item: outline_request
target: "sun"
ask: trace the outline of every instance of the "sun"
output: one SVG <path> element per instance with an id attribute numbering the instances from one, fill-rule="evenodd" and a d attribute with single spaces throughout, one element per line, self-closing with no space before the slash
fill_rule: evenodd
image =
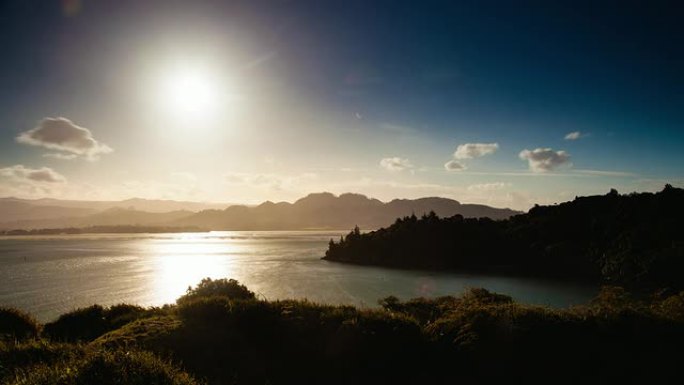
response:
<path id="1" fill-rule="evenodd" d="M 196 120 L 200 119 L 204 120 L 209 118 L 216 114 L 220 106 L 220 85 L 214 75 L 209 71 L 200 67 L 193 67 L 183 66 L 169 71 L 163 77 L 163 83 L 161 89 L 163 103 L 166 110 L 179 118 Z"/>

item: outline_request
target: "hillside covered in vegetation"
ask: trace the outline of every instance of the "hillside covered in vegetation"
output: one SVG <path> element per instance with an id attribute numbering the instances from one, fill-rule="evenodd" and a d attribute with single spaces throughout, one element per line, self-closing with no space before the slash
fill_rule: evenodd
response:
<path id="1" fill-rule="evenodd" d="M 684 190 L 667 185 L 661 192 L 620 195 L 615 189 L 603 196 L 579 197 L 572 201 L 552 206 L 536 206 L 527 213 L 498 221 L 485 218 L 469 219 L 459 215 L 441 219 L 433 213 L 420 217 L 412 216 L 399 219 L 389 227 L 363 234 L 357 228 L 338 242 L 331 241 L 324 259 L 340 262 L 408 268 L 442 269 L 502 273 L 613 282 L 621 284 L 684 288 Z"/>
<path id="2" fill-rule="evenodd" d="M 461 383 L 680 383 L 681 346 L 684 342 L 684 293 L 662 293 L 647 300 L 635 301 L 619 287 L 605 287 L 596 299 L 584 306 L 562 310 L 518 304 L 507 296 L 473 288 L 460 296 L 401 301 L 391 296 L 380 301 L 382 308 L 373 310 L 315 304 L 307 301 L 262 301 L 235 280 L 205 280 L 171 305 L 155 309 L 122 304 L 106 308 L 97 305 L 70 312 L 45 325 L 38 325 L 31 317 L 15 309 L 0 308 L 0 383 L 13 385 L 138 384 L 426 384 Z"/>

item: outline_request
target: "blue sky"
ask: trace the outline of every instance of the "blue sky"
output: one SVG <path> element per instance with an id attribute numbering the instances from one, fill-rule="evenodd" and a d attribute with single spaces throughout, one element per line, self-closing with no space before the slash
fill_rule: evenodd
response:
<path id="1" fill-rule="evenodd" d="M 283 1 L 260 2 L 14 1 L 0 4 L 0 46 L 4 47 L 0 70 L 0 195 L 89 199 L 159 198 L 243 202 L 292 200 L 313 191 L 358 192 L 382 199 L 439 195 L 466 201 L 525 209 L 535 203 L 553 203 L 614 188 L 624 192 L 660 189 L 666 182 L 682 186 L 684 158 L 684 34 L 682 6 L 676 2 L 594 1 L 589 2 L 427 1 Z"/>

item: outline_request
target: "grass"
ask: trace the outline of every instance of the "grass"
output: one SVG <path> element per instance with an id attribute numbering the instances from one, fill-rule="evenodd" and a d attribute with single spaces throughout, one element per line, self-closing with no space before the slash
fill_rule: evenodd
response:
<path id="1" fill-rule="evenodd" d="M 0 352 L 8 361 L 3 360 L 9 367 L 4 369 L 2 383 L 10 385 L 79 385 L 83 384 L 116 385 L 124 384 L 139 385 L 195 385 L 200 384 L 191 375 L 179 369 L 169 361 L 162 360 L 150 352 L 135 350 L 97 350 L 87 346 L 79 345 L 42 342 L 36 343 L 3 346 Z"/>
<path id="2" fill-rule="evenodd" d="M 373 310 L 318 304 L 306 301 L 263 301 L 255 299 L 245 287 L 233 280 L 204 281 L 175 304 L 158 310 L 119 305 L 111 308 L 92 307 L 72 312 L 45 326 L 40 338 L 22 342 L 6 340 L 0 347 L 0 382 L 22 384 L 64 383 L 171 384 L 316 384 L 383 384 L 515 382 L 594 383 L 663 383 L 681 381 L 679 367 L 684 339 L 684 293 L 659 294 L 647 300 L 636 301 L 620 288 L 606 287 L 595 300 L 584 306 L 561 310 L 515 303 L 510 297 L 474 288 L 459 296 L 403 301 L 391 296 L 380 301 L 382 308 Z"/>

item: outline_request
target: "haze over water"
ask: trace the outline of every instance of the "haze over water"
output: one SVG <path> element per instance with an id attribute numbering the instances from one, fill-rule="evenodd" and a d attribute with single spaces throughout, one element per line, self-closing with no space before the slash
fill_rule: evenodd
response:
<path id="1" fill-rule="evenodd" d="M 94 304 L 109 305 L 125 302 L 145 306 L 158 306 L 173 302 L 191 285 L 195 285 L 204 277 L 237 279 L 265 299 L 307 298 L 312 301 L 336 304 L 350 304 L 368 307 L 377 306 L 378 299 L 391 295 L 405 299 L 422 296 L 429 297 L 461 293 L 465 287 L 482 287 L 510 295 L 523 302 L 561 306 L 584 303 L 596 293 L 596 288 L 581 285 L 520 278 L 400 270 L 340 264 L 321 260 L 330 238 L 338 238 L 342 232 L 257 232 L 245 231 L 204 233 L 46 236 L 36 237 L 0 237 L 0 305 L 17 307 L 30 312 L 44 322 L 75 308 Z"/>

